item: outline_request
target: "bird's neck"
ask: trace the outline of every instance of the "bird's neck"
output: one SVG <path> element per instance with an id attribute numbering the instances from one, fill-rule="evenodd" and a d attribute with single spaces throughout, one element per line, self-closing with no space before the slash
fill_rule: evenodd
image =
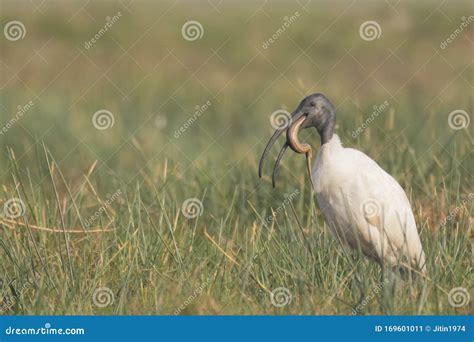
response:
<path id="1" fill-rule="evenodd" d="M 334 134 L 335 124 L 335 120 L 332 120 L 331 122 L 326 125 L 320 130 L 318 130 L 319 136 L 320 134 L 321 146 L 329 142 L 333 136 Z"/>

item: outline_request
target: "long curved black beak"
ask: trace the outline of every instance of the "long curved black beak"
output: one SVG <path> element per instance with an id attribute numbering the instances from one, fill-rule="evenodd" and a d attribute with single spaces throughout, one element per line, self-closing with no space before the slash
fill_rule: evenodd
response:
<path id="1" fill-rule="evenodd" d="M 288 147 L 290 146 L 288 142 L 285 142 L 280 151 L 274 166 L 272 174 L 272 185 L 274 189 L 276 186 L 276 181 L 277 171 L 281 160 Z"/>
<path id="2" fill-rule="evenodd" d="M 286 131 L 286 127 L 285 129 L 280 129 L 276 130 L 269 140 L 262 154 L 259 164 L 258 174 L 260 178 L 262 177 L 263 163 L 266 156 L 268 152 L 271 148 L 275 142 L 280 136 L 282 133 Z"/>
<path id="3" fill-rule="evenodd" d="M 303 113 L 298 109 L 291 114 L 290 118 L 291 118 L 289 123 L 283 127 L 276 130 L 269 140 L 262 154 L 261 158 L 259 162 L 258 174 L 260 178 L 262 177 L 263 163 L 266 156 L 273 145 L 282 133 L 286 132 L 291 123 L 298 119 Z M 273 169 L 272 182 L 274 188 L 276 184 L 276 176 L 279 164 L 285 152 L 289 146 L 289 142 L 285 142 L 280 151 Z"/>

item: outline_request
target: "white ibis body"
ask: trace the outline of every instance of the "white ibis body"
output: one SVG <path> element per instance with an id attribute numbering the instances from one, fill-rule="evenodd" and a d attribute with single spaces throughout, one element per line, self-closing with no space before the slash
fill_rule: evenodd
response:
<path id="1" fill-rule="evenodd" d="M 286 131 L 287 139 L 279 155 L 274 168 L 273 179 L 274 185 L 277 168 L 285 150 L 289 147 L 298 153 L 306 154 L 311 183 L 316 195 L 318 204 L 329 232 L 339 241 L 386 266 L 415 270 L 426 274 L 425 257 L 410 204 L 405 192 L 394 178 L 386 172 L 372 159 L 358 150 L 343 147 L 339 138 L 334 132 L 336 115 L 334 107 L 323 94 L 313 94 L 304 99 L 292 115 L 289 127 L 277 130 L 270 140 L 262 156 L 259 167 L 260 177 L 265 156 L 280 134 Z M 321 137 L 321 146 L 314 163 L 311 168 L 311 145 L 301 144 L 298 139 L 298 133 L 301 129 L 315 127 Z"/>

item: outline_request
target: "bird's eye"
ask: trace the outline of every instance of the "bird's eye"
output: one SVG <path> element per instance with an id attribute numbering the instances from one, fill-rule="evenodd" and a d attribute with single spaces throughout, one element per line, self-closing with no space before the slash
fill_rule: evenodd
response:
<path id="1" fill-rule="evenodd" d="M 316 103 L 314 102 L 310 102 L 310 106 L 313 107 L 317 106 L 316 105 Z"/>

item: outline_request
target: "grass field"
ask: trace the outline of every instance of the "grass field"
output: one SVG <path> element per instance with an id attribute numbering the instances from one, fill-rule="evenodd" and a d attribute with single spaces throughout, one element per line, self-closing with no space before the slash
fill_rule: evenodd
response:
<path id="1" fill-rule="evenodd" d="M 156 4 L 147 1 L 95 2 L 18 2 L 1 0 L 0 22 L 3 28 L 12 21 L 20 21 L 19 36 L 3 31 L 0 41 L 1 99 L 0 136 L 1 150 L 0 314 L 331 314 L 472 314 L 473 264 L 473 124 L 468 125 L 473 113 L 474 70 L 473 66 L 474 24 L 471 2 L 360 2 L 209 2 L 163 1 Z M 271 186 L 271 166 L 277 147 L 265 166 L 263 180 L 257 178 L 257 165 L 262 151 L 273 130 L 269 116 L 278 109 L 292 111 L 303 97 L 314 92 L 322 92 L 337 106 L 337 132 L 345 145 L 365 152 L 398 180 L 409 196 L 427 258 L 429 278 L 385 283 L 378 265 L 358 255 L 348 254 L 329 236 L 310 188 L 302 155 L 287 154 L 283 160 L 276 189 Z M 362 23 L 376 21 L 376 37 L 366 37 L 359 31 Z M 311 131 L 300 138 L 318 148 L 319 138 Z M 198 36 L 181 28 L 192 20 Z"/>

